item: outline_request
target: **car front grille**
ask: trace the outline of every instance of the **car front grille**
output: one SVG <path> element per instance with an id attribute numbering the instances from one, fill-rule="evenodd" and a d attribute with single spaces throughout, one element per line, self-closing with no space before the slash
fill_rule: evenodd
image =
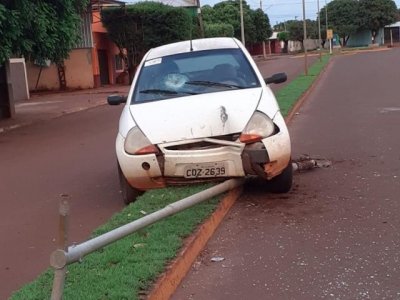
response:
<path id="1" fill-rule="evenodd" d="M 185 144 L 174 145 L 166 147 L 165 148 L 165 149 L 174 151 L 181 150 L 201 150 L 212 149 L 221 147 L 221 144 L 215 143 L 211 141 L 199 141 L 197 142 L 193 142 Z M 238 141 L 240 134 L 241 133 L 234 133 L 236 134 L 231 134 L 227 135 L 212 137 L 213 140 L 218 140 L 234 142 Z"/>

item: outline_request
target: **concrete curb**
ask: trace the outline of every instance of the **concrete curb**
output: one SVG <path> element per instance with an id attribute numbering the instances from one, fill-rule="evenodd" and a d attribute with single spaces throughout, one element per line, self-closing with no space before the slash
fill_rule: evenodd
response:
<path id="1" fill-rule="evenodd" d="M 292 122 L 294 117 L 303 104 L 304 104 L 308 97 L 310 93 L 314 91 L 315 88 L 328 68 L 331 64 L 334 58 L 332 56 L 329 61 L 324 67 L 318 75 L 317 77 L 311 85 L 301 96 L 290 110 L 288 114 L 285 118 L 285 120 L 288 126 L 291 122 Z"/>
<path id="2" fill-rule="evenodd" d="M 170 264 L 166 270 L 157 281 L 148 295 L 147 299 L 152 300 L 166 300 L 171 297 L 180 283 L 184 278 L 194 262 L 223 219 L 240 195 L 242 191 L 242 186 L 229 192 L 220 203 L 217 208 L 207 220 L 186 240 L 182 250 L 174 261 Z"/>

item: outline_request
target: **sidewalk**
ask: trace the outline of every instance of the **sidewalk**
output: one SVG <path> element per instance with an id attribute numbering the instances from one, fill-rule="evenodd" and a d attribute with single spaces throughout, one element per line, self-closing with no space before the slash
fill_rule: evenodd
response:
<path id="1" fill-rule="evenodd" d="M 129 90 L 130 86 L 115 85 L 93 89 L 75 91 L 57 92 L 52 92 L 36 93 L 32 94 L 30 100 L 22 101 L 15 103 L 15 109 L 16 113 L 15 118 L 0 120 L 0 134 L 17 128 L 38 122 L 53 119 L 68 114 L 107 104 L 107 96 L 113 94 L 120 94 L 127 95 Z"/>

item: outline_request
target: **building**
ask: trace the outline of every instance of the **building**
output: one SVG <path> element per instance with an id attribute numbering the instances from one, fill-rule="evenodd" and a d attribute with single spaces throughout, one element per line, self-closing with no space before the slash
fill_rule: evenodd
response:
<path id="1" fill-rule="evenodd" d="M 120 52 L 117 46 L 108 38 L 106 29 L 102 25 L 100 16 L 102 8 L 113 6 L 124 6 L 125 2 L 113 0 L 91 0 L 88 10 L 82 15 L 81 34 L 81 41 L 70 53 L 69 58 L 64 61 L 64 71 L 49 61 L 41 62 L 26 62 L 27 69 L 28 85 L 30 91 L 43 90 L 59 90 L 61 81 L 65 82 L 66 88 L 71 89 L 84 89 L 98 87 L 102 85 L 115 84 L 118 78 L 124 71 L 122 60 L 119 55 Z"/>
<path id="2" fill-rule="evenodd" d="M 384 27 L 384 44 L 387 45 L 399 44 L 400 42 L 400 21 L 393 24 Z"/>

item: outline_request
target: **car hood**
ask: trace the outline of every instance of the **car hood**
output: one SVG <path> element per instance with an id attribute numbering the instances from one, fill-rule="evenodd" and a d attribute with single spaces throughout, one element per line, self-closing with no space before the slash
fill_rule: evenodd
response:
<path id="1" fill-rule="evenodd" d="M 257 107 L 262 93 L 262 87 L 249 89 L 236 90 L 182 97 L 139 104 L 134 104 L 130 106 L 130 111 L 136 124 L 153 144 L 170 142 L 207 137 L 224 135 L 241 132 L 244 129 Z"/>

